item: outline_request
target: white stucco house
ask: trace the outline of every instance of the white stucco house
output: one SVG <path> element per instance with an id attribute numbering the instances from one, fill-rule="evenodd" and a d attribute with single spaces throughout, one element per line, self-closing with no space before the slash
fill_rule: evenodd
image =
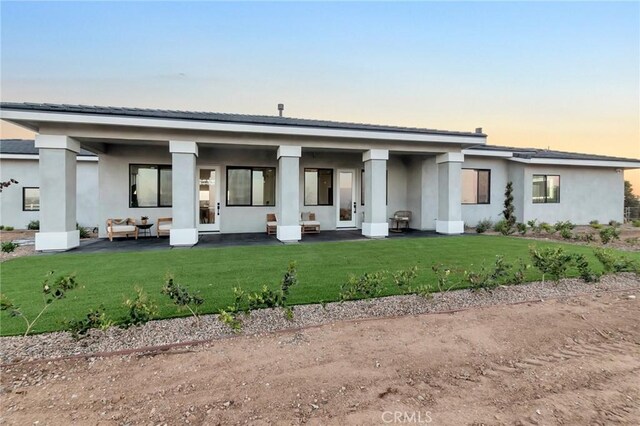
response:
<path id="1" fill-rule="evenodd" d="M 0 224 L 24 230 L 31 221 L 40 220 L 40 188 L 39 155 L 38 149 L 34 145 L 34 140 L 4 139 L 0 141 L 0 181 L 6 182 L 13 179 L 19 182 L 3 190 L 0 194 Z M 76 198 L 77 202 L 76 216 L 78 225 L 89 228 L 98 227 L 98 157 L 94 154 L 82 149 L 77 158 Z"/>
<path id="2" fill-rule="evenodd" d="M 519 221 L 534 219 L 545 221 L 569 220 L 576 222 L 623 220 L 623 169 L 640 168 L 640 160 L 540 150 L 487 146 L 487 136 L 480 130 L 465 132 L 300 119 L 284 117 L 87 106 L 21 103 L 1 103 L 0 118 L 38 133 L 34 145 L 39 151 L 40 197 L 40 231 L 35 238 L 37 250 L 65 250 L 78 246 L 77 222 L 79 153 L 84 149 L 98 156 L 97 214 L 101 237 L 105 235 L 105 223 L 109 218 L 172 217 L 169 245 L 195 245 L 201 232 L 237 233 L 265 231 L 267 213 L 277 215 L 277 238 L 285 243 L 301 240 L 300 213 L 313 211 L 323 230 L 358 228 L 366 237 L 383 238 L 389 234 L 389 217 L 397 210 L 411 211 L 411 228 L 449 234 L 463 233 L 465 223 L 472 226 L 484 218 L 499 220 L 506 184 L 513 181 L 516 212 Z"/>

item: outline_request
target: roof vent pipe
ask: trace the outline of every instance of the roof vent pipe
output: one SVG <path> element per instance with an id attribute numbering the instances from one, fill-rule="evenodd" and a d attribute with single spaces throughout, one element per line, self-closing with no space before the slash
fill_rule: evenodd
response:
<path id="1" fill-rule="evenodd" d="M 483 131 L 482 127 L 479 127 L 475 129 L 475 133 L 480 134 L 484 133 L 483 132 Z"/>
<path id="2" fill-rule="evenodd" d="M 280 103 L 279 103 L 277 107 L 279 112 L 279 116 L 282 117 L 283 115 L 284 108 L 284 104 Z"/>

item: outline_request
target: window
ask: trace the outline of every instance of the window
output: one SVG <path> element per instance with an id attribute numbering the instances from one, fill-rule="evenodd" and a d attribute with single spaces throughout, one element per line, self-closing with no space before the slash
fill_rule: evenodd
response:
<path id="1" fill-rule="evenodd" d="M 227 167 L 227 191 L 226 206 L 275 206 L 275 168 L 253 167 Z"/>
<path id="2" fill-rule="evenodd" d="M 172 171 L 171 166 L 163 165 L 130 165 L 130 207 L 171 207 L 172 203 Z"/>
<path id="3" fill-rule="evenodd" d="M 362 168 L 361 173 L 361 205 L 364 206 L 365 204 L 365 170 L 363 169 Z M 386 175 L 386 195 L 385 193 L 386 204 L 388 205 L 389 183 L 389 172 L 387 168 Z"/>
<path id="4" fill-rule="evenodd" d="M 560 203 L 560 175 L 533 175 L 533 186 L 532 193 L 533 203 Z"/>
<path id="5" fill-rule="evenodd" d="M 463 169 L 461 178 L 462 180 L 462 204 L 490 204 L 490 170 L 478 169 Z"/>
<path id="6" fill-rule="evenodd" d="M 333 205 L 333 169 L 305 169 L 304 182 L 304 205 L 309 206 L 329 206 Z"/>
<path id="7" fill-rule="evenodd" d="M 40 201 L 39 188 L 35 187 L 23 187 L 23 211 L 39 211 L 40 207 Z"/>

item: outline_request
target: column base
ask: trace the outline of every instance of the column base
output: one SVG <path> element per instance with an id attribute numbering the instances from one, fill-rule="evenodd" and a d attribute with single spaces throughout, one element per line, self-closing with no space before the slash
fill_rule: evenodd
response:
<path id="1" fill-rule="evenodd" d="M 170 246 L 192 246 L 198 243 L 198 230 L 195 228 L 189 228 L 185 229 L 170 229 Z"/>
<path id="2" fill-rule="evenodd" d="M 387 222 L 381 223 L 370 223 L 362 222 L 362 235 L 368 238 L 384 238 L 388 236 L 389 232 L 389 226 Z"/>
<path id="3" fill-rule="evenodd" d="M 62 232 L 38 232 L 35 236 L 35 251 L 64 251 L 72 249 L 79 246 L 79 230 L 72 230 L 74 231 Z"/>
<path id="4" fill-rule="evenodd" d="M 436 232 L 442 234 L 464 234 L 464 221 L 452 221 L 436 220 Z"/>
<path id="5" fill-rule="evenodd" d="M 297 242 L 301 240 L 301 227 L 298 225 L 291 226 L 277 226 L 277 239 L 284 243 Z"/>

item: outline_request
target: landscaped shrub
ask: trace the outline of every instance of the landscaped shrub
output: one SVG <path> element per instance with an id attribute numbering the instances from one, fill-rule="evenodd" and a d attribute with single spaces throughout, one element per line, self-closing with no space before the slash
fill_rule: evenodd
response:
<path id="1" fill-rule="evenodd" d="M 493 222 L 489 219 L 483 219 L 478 222 L 475 228 L 476 232 L 479 233 L 483 233 L 490 229 L 493 225 Z"/>
<path id="2" fill-rule="evenodd" d="M 4 226 L 4 229 L 2 230 L 9 231 L 13 231 L 14 229 L 14 227 L 10 226 Z"/>
<path id="3" fill-rule="evenodd" d="M 571 239 L 573 238 L 573 234 L 570 228 L 561 228 L 560 230 L 560 234 L 563 239 Z"/>
<path id="4" fill-rule="evenodd" d="M 123 323 L 123 327 L 128 327 L 143 324 L 151 320 L 153 316 L 157 314 L 157 307 L 154 302 L 150 300 L 147 294 L 139 287 L 135 289 L 136 293 L 135 297 L 125 300 L 124 304 L 128 309 L 128 313 Z"/>
<path id="5" fill-rule="evenodd" d="M 357 276 L 350 274 L 348 280 L 341 284 L 340 295 L 341 300 L 350 300 L 364 298 L 371 298 L 380 294 L 383 289 L 383 282 L 384 272 L 382 271 L 371 273 L 364 273 L 363 275 Z"/>
<path id="6" fill-rule="evenodd" d="M 502 219 L 494 224 L 494 231 L 499 232 L 504 235 L 509 235 L 514 233 L 515 231 L 514 227 L 510 226 L 508 222 L 504 219 Z"/>
<path id="7" fill-rule="evenodd" d="M 452 289 L 457 283 L 451 281 L 451 268 L 446 268 L 441 264 L 438 265 L 433 265 L 431 270 L 435 273 L 437 280 L 438 291 L 442 293 L 446 292 Z"/>
<path id="8" fill-rule="evenodd" d="M 399 289 L 405 293 L 412 293 L 414 289 L 413 290 L 412 284 L 417 276 L 417 266 L 404 270 L 399 270 L 393 273 L 392 274 L 392 279 L 394 283 Z"/>
<path id="9" fill-rule="evenodd" d="M 3 311 L 9 311 L 10 315 L 14 317 L 20 317 L 25 321 L 26 327 L 24 336 L 28 335 L 36 323 L 53 302 L 65 298 L 67 292 L 76 288 L 78 284 L 74 274 L 68 275 L 62 275 L 52 280 L 54 273 L 53 271 L 47 274 L 45 279 L 42 284 L 43 302 L 43 306 L 40 312 L 30 321 L 21 310 L 21 308 L 15 305 L 4 295 L 0 294 L 0 309 Z"/>
<path id="10" fill-rule="evenodd" d="M 513 228 L 516 223 L 515 208 L 513 204 L 514 197 L 513 196 L 513 182 L 508 182 L 506 186 L 504 195 L 505 197 L 504 204 L 504 208 L 502 214 L 504 219 L 507 223 L 509 228 Z"/>
<path id="11" fill-rule="evenodd" d="M 627 238 L 626 237 L 625 242 L 631 245 L 638 245 L 636 244 L 640 243 L 640 237 L 630 237 L 632 238 Z"/>
<path id="12" fill-rule="evenodd" d="M 615 240 L 619 240 L 620 238 L 620 231 L 617 227 L 611 226 L 610 227 L 604 228 L 599 231 L 600 237 L 602 244 L 607 244 L 612 241 Z"/>
<path id="13" fill-rule="evenodd" d="M 594 229 L 598 229 L 602 228 L 602 224 L 600 224 L 598 220 L 593 220 L 589 222 L 589 225 Z"/>
<path id="14" fill-rule="evenodd" d="M 19 247 L 19 244 L 12 241 L 7 241 L 9 242 L 5 242 L 1 243 L 1 251 L 5 253 L 11 253 L 15 251 L 15 249 Z"/>
<path id="15" fill-rule="evenodd" d="M 636 227 L 640 227 L 640 219 L 636 220 L 635 219 L 632 223 L 633 226 Z"/>
<path id="16" fill-rule="evenodd" d="M 567 269 L 571 266 L 573 260 L 573 256 L 565 251 L 562 247 L 545 247 L 539 250 L 534 246 L 530 248 L 530 254 L 533 265 L 543 273 L 543 283 L 546 275 L 550 275 L 557 283 L 561 278 L 565 278 Z"/>
<path id="17" fill-rule="evenodd" d="M 105 330 L 113 325 L 113 321 L 108 318 L 102 305 L 99 308 L 89 311 L 83 319 L 67 321 L 66 327 L 74 339 L 79 339 L 86 335 L 90 329 L 96 329 Z"/>
<path id="18" fill-rule="evenodd" d="M 509 271 L 513 268 L 511 264 L 505 261 L 504 256 L 498 254 L 492 268 L 489 268 L 482 264 L 478 270 L 473 270 L 465 271 L 464 276 L 465 281 L 469 284 L 472 290 L 490 289 L 504 283 L 509 276 Z"/>
<path id="19" fill-rule="evenodd" d="M 5 228 L 5 226 L 4 225 L 0 225 L 0 230 L 4 230 Z"/>
<path id="20" fill-rule="evenodd" d="M 555 227 L 546 222 L 541 222 L 539 225 L 539 229 L 542 231 L 544 231 L 549 234 L 555 234 L 556 231 Z"/>
<path id="21" fill-rule="evenodd" d="M 608 226 L 614 227 L 616 228 L 621 226 L 621 223 L 615 220 L 610 220 L 608 224 L 610 225 Z"/>
<path id="22" fill-rule="evenodd" d="M 640 272 L 640 264 L 636 261 L 625 256 L 617 256 L 612 250 L 600 248 L 594 249 L 594 255 L 602 265 L 605 273 L 618 272 Z"/>
<path id="23" fill-rule="evenodd" d="M 578 255 L 574 255 L 574 260 L 579 273 L 582 280 L 589 283 L 599 281 L 600 276 L 593 271 L 590 266 L 588 261 L 585 256 L 581 254 L 576 254 Z"/>
<path id="24" fill-rule="evenodd" d="M 522 236 L 526 235 L 528 229 L 527 224 L 523 223 L 517 223 L 516 226 L 516 228 L 519 234 L 523 235 Z"/>
<path id="25" fill-rule="evenodd" d="M 575 225 L 570 221 L 559 221 L 554 224 L 555 231 L 559 231 L 566 230 L 572 231 L 575 227 Z"/>
<path id="26" fill-rule="evenodd" d="M 512 276 L 509 281 L 512 284 L 519 285 L 524 283 L 526 278 L 526 271 L 532 266 L 522 261 L 524 260 L 519 260 L 517 266 L 518 267 L 514 267 Z"/>
<path id="27" fill-rule="evenodd" d="M 198 323 L 199 319 L 197 312 L 198 307 L 204 303 L 204 299 L 200 297 L 197 293 L 192 293 L 186 288 L 175 282 L 174 277 L 169 273 L 165 279 L 165 283 L 161 291 L 161 293 L 168 296 L 179 309 L 188 309 Z"/>
<path id="28" fill-rule="evenodd" d="M 76 228 L 79 232 L 79 238 L 83 239 L 90 238 L 91 236 L 90 232 L 86 229 L 87 228 L 81 227 L 77 222 L 76 227 Z"/>
<path id="29" fill-rule="evenodd" d="M 533 219 L 533 220 L 526 221 L 528 226 L 531 230 L 531 232 L 536 234 L 541 232 L 540 224 L 537 223 L 537 219 Z"/>
<path id="30" fill-rule="evenodd" d="M 33 220 L 28 223 L 27 228 L 29 230 L 39 230 L 40 226 L 39 220 Z"/>

